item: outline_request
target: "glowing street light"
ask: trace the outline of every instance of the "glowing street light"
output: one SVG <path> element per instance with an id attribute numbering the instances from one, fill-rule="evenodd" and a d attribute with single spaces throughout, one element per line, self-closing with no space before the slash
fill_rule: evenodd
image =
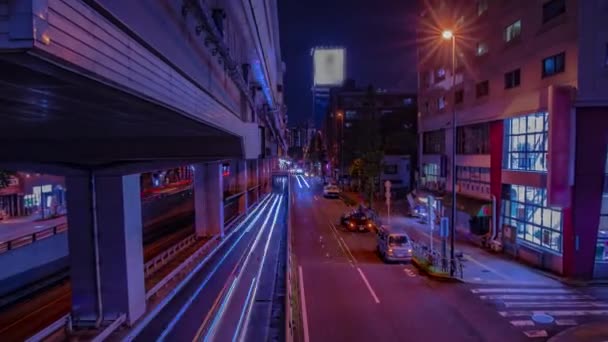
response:
<path id="1" fill-rule="evenodd" d="M 444 30 L 442 33 L 443 40 L 444 39 L 449 40 L 453 38 L 454 36 L 453 32 L 450 30 Z"/>

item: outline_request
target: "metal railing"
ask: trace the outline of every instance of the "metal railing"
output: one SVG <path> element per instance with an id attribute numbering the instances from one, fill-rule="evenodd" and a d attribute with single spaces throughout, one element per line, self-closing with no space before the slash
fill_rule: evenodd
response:
<path id="1" fill-rule="evenodd" d="M 176 255 L 178 253 L 184 249 L 190 247 L 197 239 L 195 234 L 191 234 L 185 238 L 164 251 L 150 260 L 144 264 L 144 274 L 145 278 L 146 278 L 152 275 L 159 269 L 165 265 L 173 259 Z"/>
<path id="2" fill-rule="evenodd" d="M 454 269 L 454 275 L 453 277 L 461 279 L 463 278 L 464 266 L 462 259 L 463 257 L 461 253 L 457 253 L 456 257 L 451 261 L 448 255 L 444 256 L 436 250 L 429 249 L 427 245 L 416 243 L 412 243 L 413 251 L 413 255 L 422 265 L 424 267 L 431 272 L 448 276 L 450 275 L 450 270 Z"/>
<path id="3" fill-rule="evenodd" d="M 64 233 L 67 231 L 68 227 L 67 223 L 62 223 L 55 226 L 51 227 L 32 233 L 16 238 L 6 241 L 0 242 L 0 254 L 22 247 L 26 246 L 35 242 L 51 237 L 55 235 Z"/>
<path id="4" fill-rule="evenodd" d="M 36 342 L 44 340 L 47 337 L 59 330 L 67 326 L 70 318 L 70 313 L 64 315 L 60 318 L 45 328 L 34 335 L 25 340 L 25 342 Z"/>

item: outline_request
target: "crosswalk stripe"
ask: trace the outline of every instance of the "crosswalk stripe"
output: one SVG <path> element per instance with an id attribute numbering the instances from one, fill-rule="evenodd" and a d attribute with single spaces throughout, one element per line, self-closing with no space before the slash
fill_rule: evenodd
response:
<path id="1" fill-rule="evenodd" d="M 525 326 L 533 326 L 536 324 L 531 320 L 514 320 L 509 322 L 514 326 L 518 327 Z"/>
<path id="2" fill-rule="evenodd" d="M 556 325 L 561 326 L 573 326 L 579 324 L 575 321 L 577 320 L 569 319 L 563 319 L 559 320 L 556 320 L 555 323 Z"/>
<path id="3" fill-rule="evenodd" d="M 558 288 L 540 289 L 516 288 L 479 288 L 475 289 L 471 289 L 472 293 L 528 293 L 539 293 L 544 294 L 555 293 L 568 294 L 575 293 L 574 291 L 567 289 Z"/>
<path id="4" fill-rule="evenodd" d="M 552 316 L 569 316 L 573 317 L 577 316 L 597 316 L 608 315 L 608 310 L 558 310 L 538 311 L 523 310 L 519 311 L 500 311 L 498 312 L 501 316 L 506 317 L 520 317 L 531 316 L 537 314 L 544 314 Z"/>
<path id="5" fill-rule="evenodd" d="M 566 301 L 562 302 L 504 302 L 505 307 L 509 308 L 514 307 L 550 307 L 548 308 L 555 307 L 608 307 L 608 303 L 604 302 L 571 302 Z"/>
<path id="6" fill-rule="evenodd" d="M 539 337 L 547 337 L 548 335 L 547 331 L 545 330 L 527 330 L 529 331 L 524 331 L 524 334 L 528 337 L 532 338 Z"/>
<path id="7" fill-rule="evenodd" d="M 546 300 L 591 300 L 595 298 L 587 295 L 562 295 L 558 294 L 554 295 L 538 295 L 534 294 L 522 295 L 516 294 L 510 295 L 480 295 L 479 297 L 483 300 Z"/>

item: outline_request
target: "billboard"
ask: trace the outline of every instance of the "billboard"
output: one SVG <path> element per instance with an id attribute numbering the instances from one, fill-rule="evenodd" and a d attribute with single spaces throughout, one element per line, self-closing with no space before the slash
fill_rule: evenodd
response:
<path id="1" fill-rule="evenodd" d="M 345 77 L 345 48 L 314 48 L 313 53 L 314 81 L 314 87 L 322 87 L 339 86 L 343 84 Z"/>

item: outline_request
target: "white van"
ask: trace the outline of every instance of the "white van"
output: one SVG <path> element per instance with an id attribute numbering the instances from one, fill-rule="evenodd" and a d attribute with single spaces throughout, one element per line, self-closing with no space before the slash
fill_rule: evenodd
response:
<path id="1" fill-rule="evenodd" d="M 377 236 L 377 248 L 378 252 L 384 261 L 410 261 L 413 254 L 413 249 L 411 240 L 403 228 L 398 228 L 387 226 L 382 226 L 378 229 Z"/>

